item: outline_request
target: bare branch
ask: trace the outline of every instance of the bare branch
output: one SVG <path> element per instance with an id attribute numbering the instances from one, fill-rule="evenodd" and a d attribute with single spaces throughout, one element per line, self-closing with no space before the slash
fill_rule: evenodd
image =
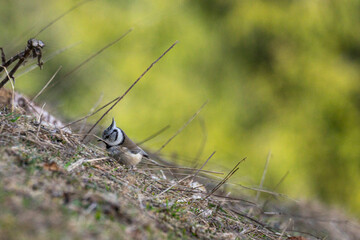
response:
<path id="1" fill-rule="evenodd" d="M 46 59 L 43 62 L 44 64 L 52 59 L 56 56 L 69 49 L 76 46 L 82 42 L 78 42 L 76 43 L 75 43 L 63 48 L 56 51 L 50 55 L 44 58 Z M 28 68 L 21 72 L 17 75 L 17 79 L 18 79 L 24 75 L 38 67 L 38 65 L 37 64 L 33 64 L 28 67 Z"/>
<path id="2" fill-rule="evenodd" d="M 13 76 L 22 63 L 29 57 L 31 52 L 31 48 L 26 48 L 23 55 L 19 60 L 12 70 L 7 75 L 0 83 L 0 88 L 1 88 L 6 84 L 9 79 L 13 79 Z"/>
<path id="3" fill-rule="evenodd" d="M 117 99 L 115 103 L 103 114 L 100 118 L 90 129 L 87 133 L 88 134 L 92 131 L 103 118 L 119 103 L 127 94 L 142 78 L 153 66 L 175 46 L 178 42 L 177 40 L 176 42 L 169 47 L 166 51 L 149 66 L 140 76 L 125 92 L 123 95 L 118 98 Z M 83 140 L 86 138 L 86 134 L 85 137 L 81 140 Z"/>

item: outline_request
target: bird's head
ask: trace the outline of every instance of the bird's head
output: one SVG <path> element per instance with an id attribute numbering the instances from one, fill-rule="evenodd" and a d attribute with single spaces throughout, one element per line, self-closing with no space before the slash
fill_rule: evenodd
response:
<path id="1" fill-rule="evenodd" d="M 102 138 L 107 145 L 111 147 L 111 146 L 115 146 L 120 145 L 123 143 L 124 139 L 124 134 L 122 130 L 120 128 L 116 127 L 116 124 L 114 119 L 113 117 L 111 125 L 106 129 L 104 131 L 102 135 Z"/>

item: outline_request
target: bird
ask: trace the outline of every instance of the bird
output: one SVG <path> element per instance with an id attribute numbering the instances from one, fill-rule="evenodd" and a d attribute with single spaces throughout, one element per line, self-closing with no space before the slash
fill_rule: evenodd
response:
<path id="1" fill-rule="evenodd" d="M 106 144 L 106 148 L 110 156 L 121 163 L 127 166 L 133 167 L 137 165 L 142 159 L 144 157 L 149 159 L 149 155 L 132 141 L 125 133 L 123 130 L 117 127 L 114 117 L 110 126 L 103 131 L 102 137 L 102 141 Z"/>

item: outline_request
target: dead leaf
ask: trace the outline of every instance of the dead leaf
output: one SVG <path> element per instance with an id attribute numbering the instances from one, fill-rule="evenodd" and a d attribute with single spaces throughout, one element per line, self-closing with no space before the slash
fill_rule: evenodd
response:
<path id="1" fill-rule="evenodd" d="M 44 166 L 43 166 L 45 170 L 52 171 L 60 171 L 60 169 L 56 162 L 51 162 L 49 163 L 44 163 Z"/>
<path id="2" fill-rule="evenodd" d="M 307 240 L 307 238 L 300 236 L 296 236 L 298 237 L 295 236 L 293 237 L 289 237 L 288 240 Z"/>
<path id="3" fill-rule="evenodd" d="M 92 165 L 92 166 L 103 171 L 105 171 L 107 170 L 103 168 L 99 165 L 96 164 Z"/>

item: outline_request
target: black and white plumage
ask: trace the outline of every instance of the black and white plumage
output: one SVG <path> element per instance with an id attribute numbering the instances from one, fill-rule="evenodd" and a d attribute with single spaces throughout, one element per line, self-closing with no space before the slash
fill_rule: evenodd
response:
<path id="1" fill-rule="evenodd" d="M 123 130 L 117 127 L 115 122 L 113 118 L 111 125 L 106 129 L 104 131 L 102 135 L 103 142 L 105 143 L 110 156 L 111 156 L 120 162 L 126 165 L 131 166 L 135 166 L 140 162 L 143 157 L 149 158 L 148 154 L 144 151 L 138 146 L 125 134 Z"/>

